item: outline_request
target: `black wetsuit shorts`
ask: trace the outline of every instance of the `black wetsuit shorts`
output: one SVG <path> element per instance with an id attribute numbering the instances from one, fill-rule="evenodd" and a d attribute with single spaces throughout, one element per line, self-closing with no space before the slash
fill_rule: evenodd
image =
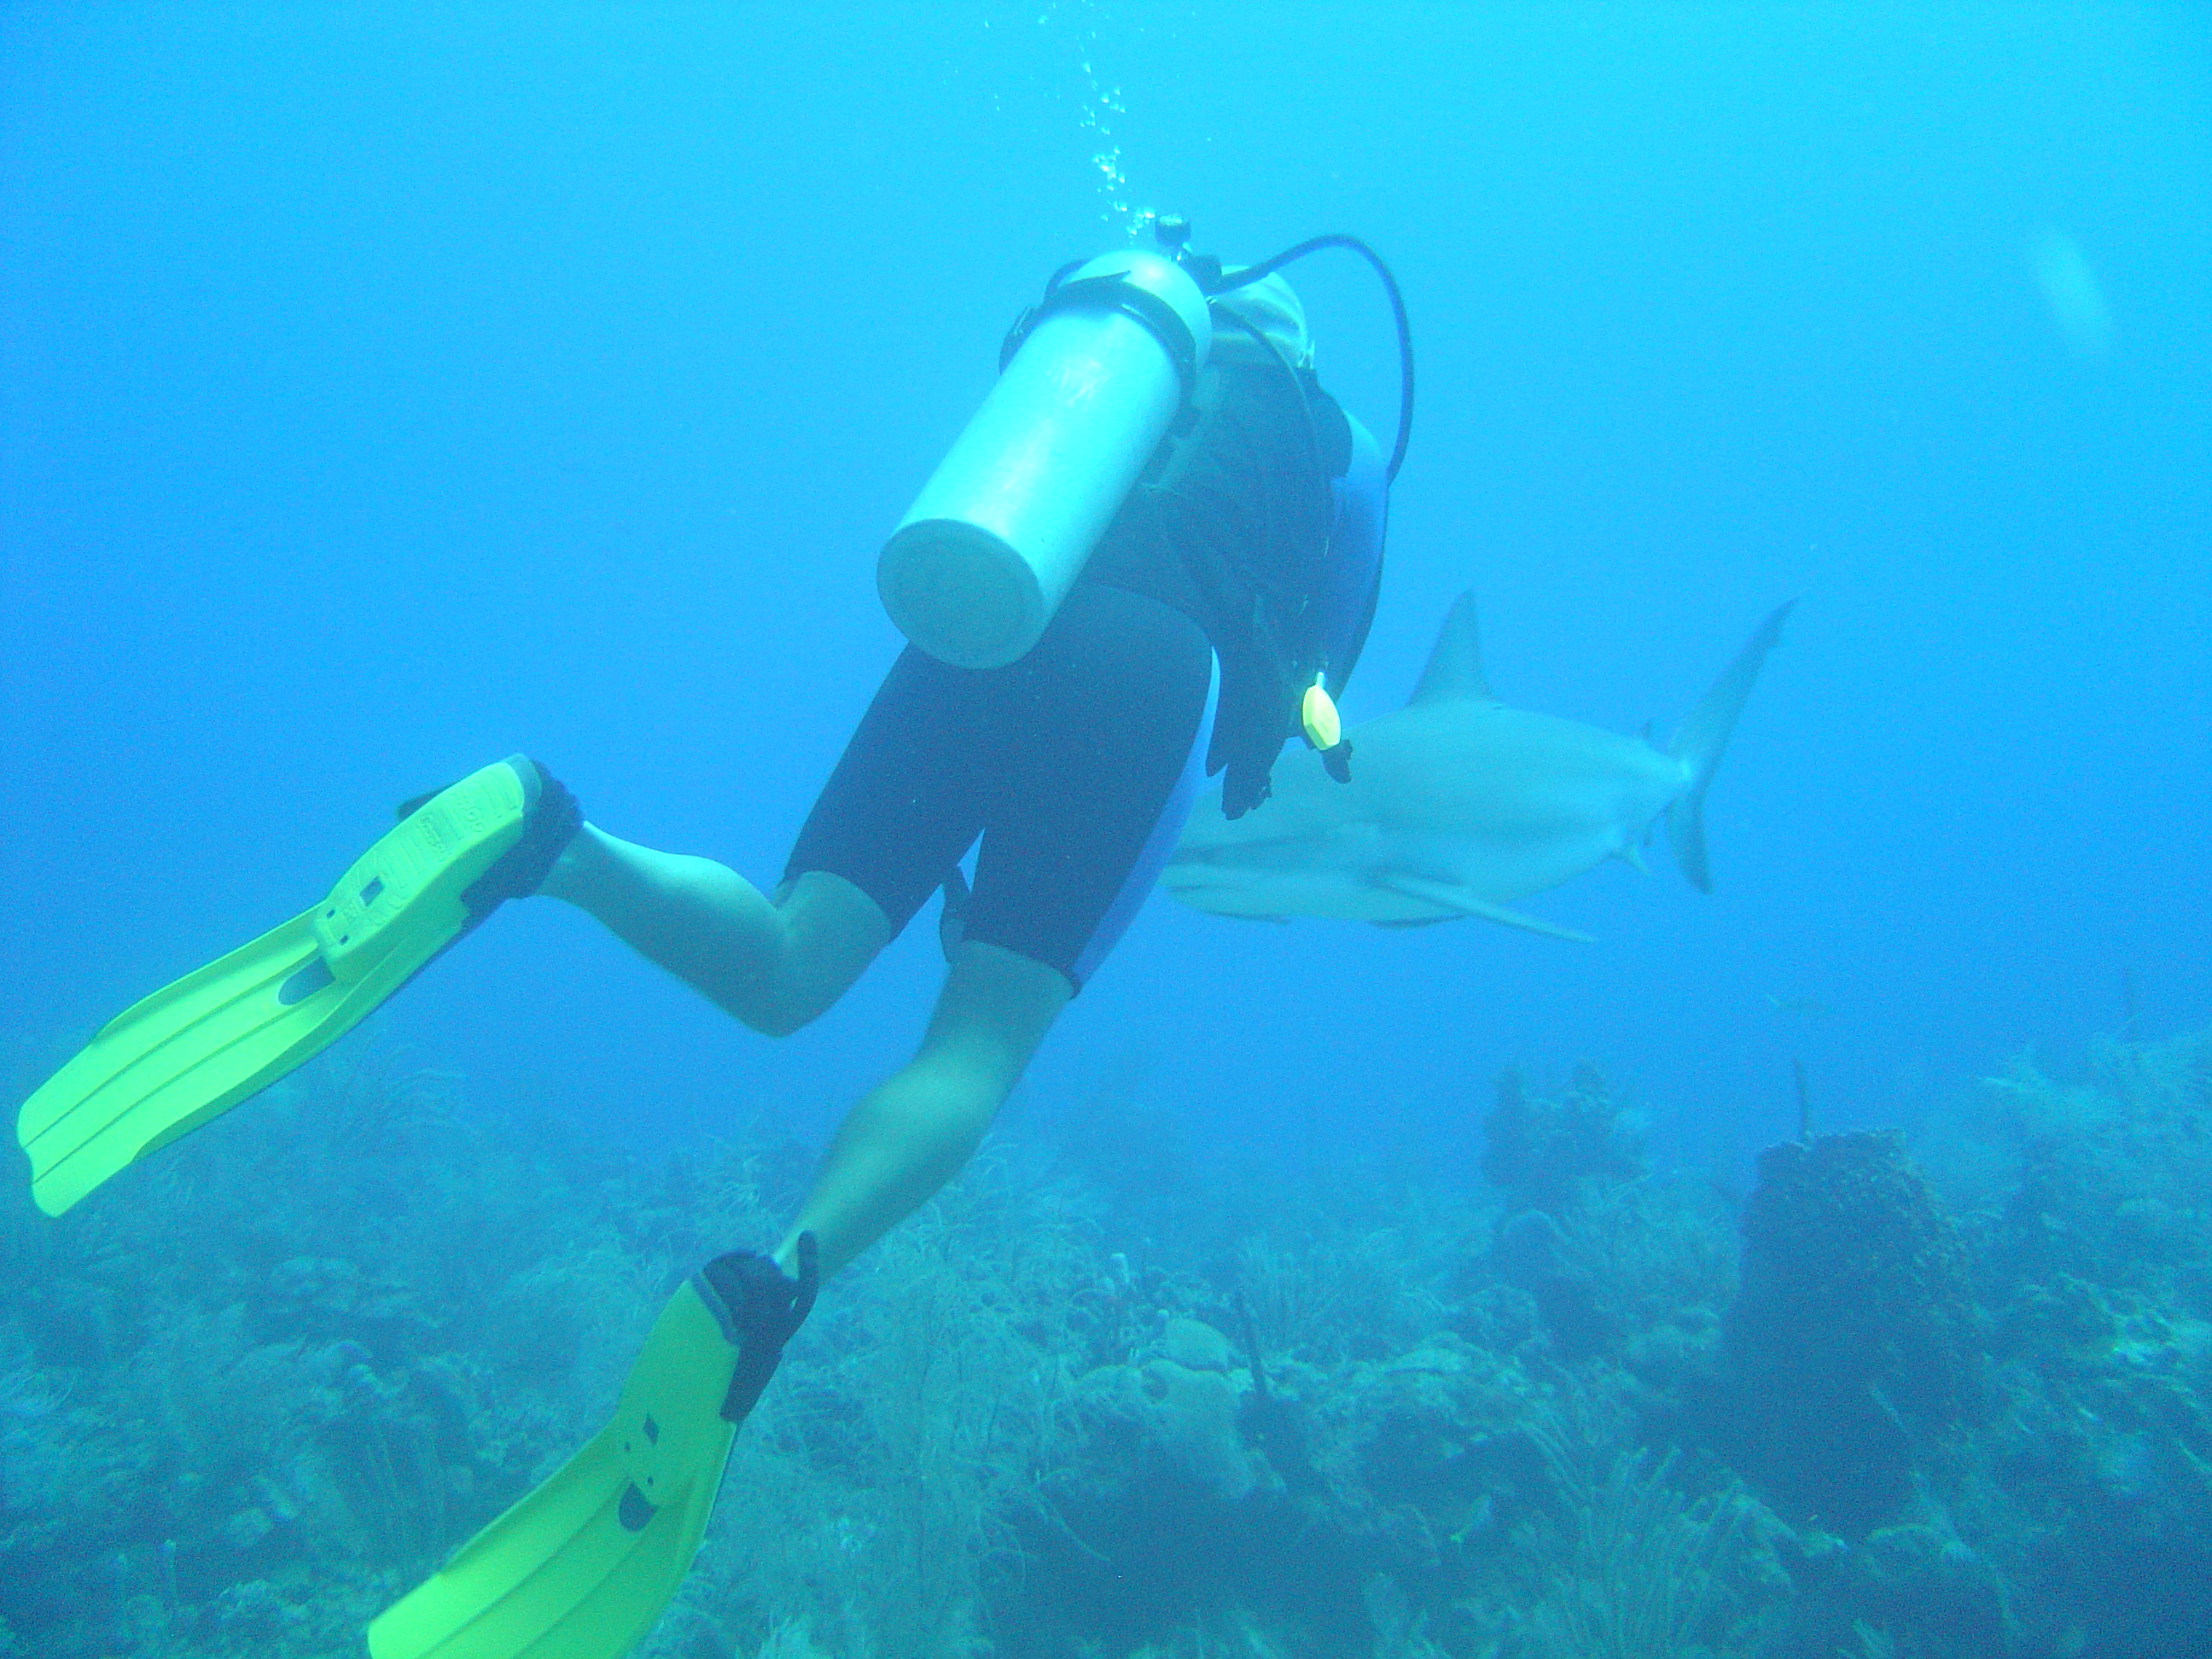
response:
<path id="1" fill-rule="evenodd" d="M 1057 969 L 1079 989 L 1140 907 L 1180 831 L 1203 775 L 1216 686 L 1213 651 L 1200 625 L 1162 599 L 1088 579 L 1079 580 L 1035 648 L 1014 664 L 989 671 L 951 667 L 909 646 L 895 662 L 803 828 L 787 867 L 787 878 L 818 870 L 853 881 L 901 931 L 981 837 L 963 934 Z"/>

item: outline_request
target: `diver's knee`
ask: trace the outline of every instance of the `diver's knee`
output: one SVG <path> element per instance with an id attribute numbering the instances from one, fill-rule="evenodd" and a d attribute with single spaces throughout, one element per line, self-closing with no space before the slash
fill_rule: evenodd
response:
<path id="1" fill-rule="evenodd" d="M 866 890 L 847 878 L 825 871 L 808 870 L 788 878 L 775 888 L 771 901 L 796 949 L 811 954 L 872 957 L 889 942 L 894 930 L 884 909 Z"/>

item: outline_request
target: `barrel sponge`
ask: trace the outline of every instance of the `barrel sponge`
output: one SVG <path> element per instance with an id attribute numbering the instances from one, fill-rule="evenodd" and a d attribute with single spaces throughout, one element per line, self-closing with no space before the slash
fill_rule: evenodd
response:
<path id="1" fill-rule="evenodd" d="M 1972 1404 L 1977 1371 L 1967 1271 L 1956 1231 L 1933 1191 L 1891 1133 L 1856 1133 L 1774 1146 L 1759 1158 L 1759 1183 L 1745 1208 L 1741 1287 L 1727 1322 L 1723 1357 L 1752 1473 L 1763 1476 L 1843 1531 L 1871 1524 L 1902 1499 L 1917 1448 L 1960 1422 Z"/>
<path id="2" fill-rule="evenodd" d="M 1134 1376 L 1142 1417 L 1151 1434 L 1174 1464 L 1188 1477 L 1218 1497 L 1233 1501 L 1249 1493 L 1256 1481 L 1238 1430 L 1240 1396 L 1236 1382 L 1224 1371 L 1194 1368 L 1163 1357 L 1148 1360 Z"/>

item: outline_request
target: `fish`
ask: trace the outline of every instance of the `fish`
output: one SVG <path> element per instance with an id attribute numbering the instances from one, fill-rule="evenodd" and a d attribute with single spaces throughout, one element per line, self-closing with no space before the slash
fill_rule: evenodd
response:
<path id="1" fill-rule="evenodd" d="M 1181 902 L 1214 915 L 1258 919 L 1336 918 L 1401 928 L 1474 917 L 1551 937 L 1587 942 L 1591 936 L 1510 907 L 1617 857 L 1644 870 L 1643 848 L 1662 819 L 1680 872 L 1700 891 L 1712 889 L 1702 813 L 1707 790 L 1745 704 L 1795 600 L 1771 612 L 1662 750 L 1648 740 L 1504 703 L 1491 691 L 1482 666 L 1476 609 L 1471 592 L 1454 601 L 1409 702 L 1351 730 L 1350 781 L 1331 778 L 1318 752 L 1295 750 L 1278 759 L 1272 797 L 1235 821 L 1202 808 L 1193 814 L 1162 872 L 1161 884 Z"/>
<path id="2" fill-rule="evenodd" d="M 1832 1012 L 1828 1005 L 1819 999 L 1808 996 L 1784 996 L 1770 993 L 1765 997 L 1771 1012 L 1778 1016 L 1799 1016 L 1809 1018 L 1825 1018 Z"/>

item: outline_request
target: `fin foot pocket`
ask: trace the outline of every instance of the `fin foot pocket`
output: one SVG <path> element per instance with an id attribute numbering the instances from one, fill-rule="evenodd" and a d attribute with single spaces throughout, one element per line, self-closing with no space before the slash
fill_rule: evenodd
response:
<path id="1" fill-rule="evenodd" d="M 501 763 L 514 770 L 524 790 L 526 826 L 521 837 L 462 895 L 464 902 L 478 920 L 507 899 L 531 896 L 538 891 L 552 866 L 580 828 L 583 821 L 580 804 L 572 792 L 541 764 L 528 756 L 518 753 Z M 403 822 L 447 792 L 433 791 L 408 799 L 396 809 L 395 817 Z"/>
<path id="2" fill-rule="evenodd" d="M 315 913 L 314 932 L 325 961 L 336 980 L 350 982 L 367 977 L 386 954 L 431 928 L 441 932 L 441 946 L 489 911 L 469 907 L 465 896 L 526 837 L 540 791 L 538 769 L 526 757 L 518 757 L 482 769 L 425 800 L 371 847 L 340 878 Z"/>
<path id="3" fill-rule="evenodd" d="M 538 891 L 552 866 L 579 831 L 584 821 L 579 801 L 571 791 L 538 763 L 520 753 L 504 762 L 524 782 L 526 797 L 525 828 L 514 844 L 461 895 L 471 915 L 479 920 L 507 899 L 532 896 Z"/>

